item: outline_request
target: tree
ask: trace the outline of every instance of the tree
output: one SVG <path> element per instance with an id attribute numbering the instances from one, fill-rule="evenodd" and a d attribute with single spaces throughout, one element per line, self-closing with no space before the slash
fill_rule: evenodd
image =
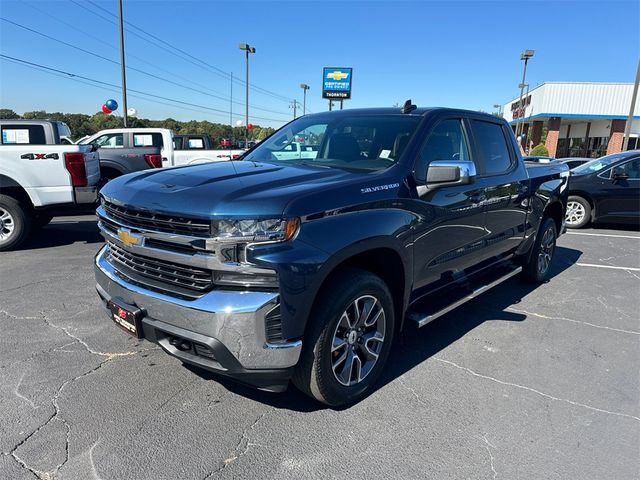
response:
<path id="1" fill-rule="evenodd" d="M 8 109 L 0 109 L 0 118 L 3 119 L 18 119 L 21 117 L 12 110 Z"/>

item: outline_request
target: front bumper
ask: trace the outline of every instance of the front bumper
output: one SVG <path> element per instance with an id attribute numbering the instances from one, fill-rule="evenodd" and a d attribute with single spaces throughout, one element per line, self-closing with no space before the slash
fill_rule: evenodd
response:
<path id="1" fill-rule="evenodd" d="M 278 293 L 271 292 L 214 290 L 195 300 L 184 300 L 149 290 L 128 282 L 117 275 L 114 268 L 105 258 L 106 246 L 95 257 L 96 289 L 104 302 L 115 299 L 144 310 L 145 314 L 142 323 L 145 338 L 159 344 L 165 351 L 186 363 L 193 364 L 266 390 L 282 390 L 286 385 L 299 358 L 302 346 L 302 341 L 272 344 L 266 341 L 264 316 L 278 304 Z M 179 349 L 180 338 L 195 346 L 189 349 Z M 201 349 L 195 348 L 196 344 L 207 348 Z"/>

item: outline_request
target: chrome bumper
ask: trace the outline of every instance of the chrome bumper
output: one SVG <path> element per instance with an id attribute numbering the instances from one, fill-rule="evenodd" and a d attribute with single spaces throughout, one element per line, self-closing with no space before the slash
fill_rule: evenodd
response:
<path id="1" fill-rule="evenodd" d="M 302 341 L 272 344 L 266 342 L 264 316 L 278 303 L 278 293 L 271 292 L 214 290 L 195 300 L 184 300 L 146 289 L 125 281 L 116 274 L 114 268 L 105 258 L 106 246 L 100 250 L 95 259 L 96 287 L 103 300 L 118 298 L 145 311 L 149 324 L 167 324 L 169 331 L 171 326 L 220 342 L 244 369 L 282 369 L 294 366 L 298 361 L 302 346 Z M 228 366 L 220 365 L 219 371 L 229 370 Z M 169 353 L 175 353 L 160 344 Z M 209 368 L 216 371 L 215 364 Z"/>

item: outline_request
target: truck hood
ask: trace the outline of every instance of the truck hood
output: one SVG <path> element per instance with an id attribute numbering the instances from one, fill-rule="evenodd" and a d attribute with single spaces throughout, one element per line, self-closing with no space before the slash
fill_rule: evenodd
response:
<path id="1" fill-rule="evenodd" d="M 107 200 L 141 209 L 200 218 L 231 217 L 277 217 L 283 215 L 286 206 L 292 199 L 321 190 L 339 187 L 345 183 L 362 182 L 369 174 L 347 172 L 341 169 L 241 161 L 229 161 L 165 169 L 155 169 L 123 176 L 109 182 L 100 192 Z"/>

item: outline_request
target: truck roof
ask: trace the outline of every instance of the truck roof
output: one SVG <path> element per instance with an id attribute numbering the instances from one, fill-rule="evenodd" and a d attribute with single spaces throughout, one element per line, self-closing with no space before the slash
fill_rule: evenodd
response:
<path id="1" fill-rule="evenodd" d="M 441 111 L 454 112 L 464 114 L 485 115 L 494 118 L 499 118 L 487 113 L 470 110 L 446 107 L 419 107 L 409 113 L 402 113 L 400 107 L 380 107 L 376 108 L 364 108 L 340 110 L 336 110 L 321 112 L 318 114 L 328 114 L 337 116 L 342 115 L 399 115 L 424 116 L 429 113 L 437 111 Z"/>

